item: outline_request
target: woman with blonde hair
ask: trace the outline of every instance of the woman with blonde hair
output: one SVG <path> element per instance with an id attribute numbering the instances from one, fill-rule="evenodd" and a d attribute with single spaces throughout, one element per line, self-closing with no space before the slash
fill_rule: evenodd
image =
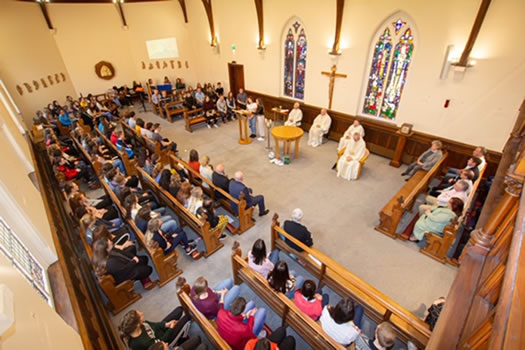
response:
<path id="1" fill-rule="evenodd" d="M 191 213 L 195 215 L 197 214 L 197 210 L 203 205 L 203 191 L 201 187 L 196 186 L 191 190 L 191 194 L 190 197 L 187 202 L 186 207 Z"/>
<path id="2" fill-rule="evenodd" d="M 200 165 L 200 174 L 205 178 L 211 182 L 212 182 L 213 168 L 211 164 L 210 163 L 210 159 L 208 155 L 206 155 L 202 157 Z M 205 188 L 209 188 L 209 185 L 205 182 L 203 180 L 202 185 Z"/>

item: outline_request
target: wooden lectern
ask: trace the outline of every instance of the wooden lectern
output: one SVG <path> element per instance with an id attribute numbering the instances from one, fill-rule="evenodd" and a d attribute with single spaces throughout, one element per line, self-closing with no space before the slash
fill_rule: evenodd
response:
<path id="1" fill-rule="evenodd" d="M 244 145 L 249 144 L 253 141 L 252 140 L 249 136 L 248 127 L 248 118 L 251 114 L 249 111 L 241 109 L 237 110 L 234 110 L 237 116 L 239 124 L 239 132 L 240 136 L 239 139 L 239 143 Z"/>

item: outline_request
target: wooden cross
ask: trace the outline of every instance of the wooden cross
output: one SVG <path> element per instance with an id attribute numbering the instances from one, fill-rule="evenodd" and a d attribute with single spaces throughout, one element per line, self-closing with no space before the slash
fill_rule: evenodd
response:
<path id="1" fill-rule="evenodd" d="M 335 63 L 331 68 L 331 72 L 321 72 L 321 74 L 328 76 L 330 80 L 329 83 L 329 102 L 328 109 L 331 109 L 332 107 L 333 93 L 335 81 L 335 78 L 339 77 L 344 78 L 348 77 L 347 76 L 346 74 L 338 73 L 337 74 L 337 69 Z"/>

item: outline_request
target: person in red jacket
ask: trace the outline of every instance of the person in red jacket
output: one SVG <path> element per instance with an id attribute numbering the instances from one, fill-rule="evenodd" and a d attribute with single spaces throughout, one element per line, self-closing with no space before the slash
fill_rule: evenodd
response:
<path id="1" fill-rule="evenodd" d="M 245 350 L 295 350 L 296 344 L 294 336 L 286 335 L 286 329 L 283 327 L 278 327 L 272 334 L 265 338 L 257 339 L 259 338 L 252 339 L 248 341 L 244 349 Z"/>
<path id="2" fill-rule="evenodd" d="M 222 338 L 231 346 L 233 350 L 244 350 L 246 343 L 251 339 L 256 338 L 263 327 L 266 316 L 266 309 L 255 309 L 255 303 L 251 300 L 248 304 L 243 297 L 237 297 L 232 303 L 229 311 L 224 310 L 224 293 L 221 297 L 217 319 L 217 329 Z M 245 318 L 248 321 L 245 323 Z"/>

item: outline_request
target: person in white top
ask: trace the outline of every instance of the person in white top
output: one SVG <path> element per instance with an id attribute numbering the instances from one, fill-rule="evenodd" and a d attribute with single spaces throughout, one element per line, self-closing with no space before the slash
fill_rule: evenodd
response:
<path id="1" fill-rule="evenodd" d="M 246 107 L 247 109 L 250 113 L 249 118 L 248 116 L 249 125 L 251 132 L 250 138 L 255 138 L 256 136 L 256 114 L 258 107 L 257 103 L 253 101 L 253 100 L 250 96 L 247 100 L 247 104 Z"/>
<path id="2" fill-rule="evenodd" d="M 293 108 L 290 112 L 286 121 L 284 125 L 287 126 L 300 126 L 302 120 L 303 114 L 299 107 L 300 106 L 298 102 L 295 102 Z"/>
<path id="3" fill-rule="evenodd" d="M 354 120 L 353 124 L 348 127 L 348 128 L 340 139 L 339 144 L 337 150 L 339 152 L 343 150 L 351 140 L 355 132 L 359 133 L 360 137 L 364 139 L 365 133 L 364 129 L 358 120 Z"/>
<path id="4" fill-rule="evenodd" d="M 191 191 L 191 195 L 186 204 L 186 208 L 194 215 L 196 215 L 197 211 L 203 204 L 203 191 L 201 187 L 197 186 L 194 186 Z"/>
<path id="5" fill-rule="evenodd" d="M 466 180 L 460 180 L 454 184 L 453 188 L 442 191 L 438 197 L 430 196 L 425 197 L 426 204 L 419 205 L 419 212 L 421 217 L 425 213 L 427 209 L 432 209 L 439 206 L 447 206 L 451 198 L 457 198 L 463 201 L 463 203 L 467 203 L 468 197 L 468 193 L 470 185 Z"/>
<path id="6" fill-rule="evenodd" d="M 199 172 L 201 176 L 207 179 L 212 183 L 213 167 L 209 164 L 210 160 L 209 156 L 205 155 L 205 156 L 201 158 Z M 209 188 L 209 186 L 207 183 L 203 181 L 202 184 L 204 188 Z"/>
<path id="7" fill-rule="evenodd" d="M 313 123 L 310 129 L 309 134 L 308 145 L 314 147 L 319 147 L 322 143 L 322 138 L 324 134 L 328 133 L 331 123 L 331 117 L 327 113 L 327 109 L 323 108 L 320 114 L 315 118 Z"/>
<path id="8" fill-rule="evenodd" d="M 366 145 L 363 139 L 361 138 L 360 133 L 356 132 L 353 135 L 352 140 L 347 145 L 345 151 L 338 161 L 337 166 L 337 177 L 341 177 L 347 180 L 355 180 L 358 174 L 360 165 L 360 159 L 364 156 L 366 149 Z"/>
<path id="9" fill-rule="evenodd" d="M 359 328 L 355 323 L 359 324 L 362 317 L 362 307 L 356 307 L 351 299 L 343 297 L 335 307 L 328 305 L 323 308 L 320 319 L 321 326 L 325 333 L 338 343 L 344 346 L 347 346 L 354 342 L 361 332 Z"/>
<path id="10" fill-rule="evenodd" d="M 473 155 L 481 160 L 481 162 L 478 166 L 479 171 L 481 172 L 485 166 L 486 165 L 486 161 L 485 156 L 487 153 L 487 151 L 485 147 L 479 146 L 475 148 L 473 152 Z"/>

